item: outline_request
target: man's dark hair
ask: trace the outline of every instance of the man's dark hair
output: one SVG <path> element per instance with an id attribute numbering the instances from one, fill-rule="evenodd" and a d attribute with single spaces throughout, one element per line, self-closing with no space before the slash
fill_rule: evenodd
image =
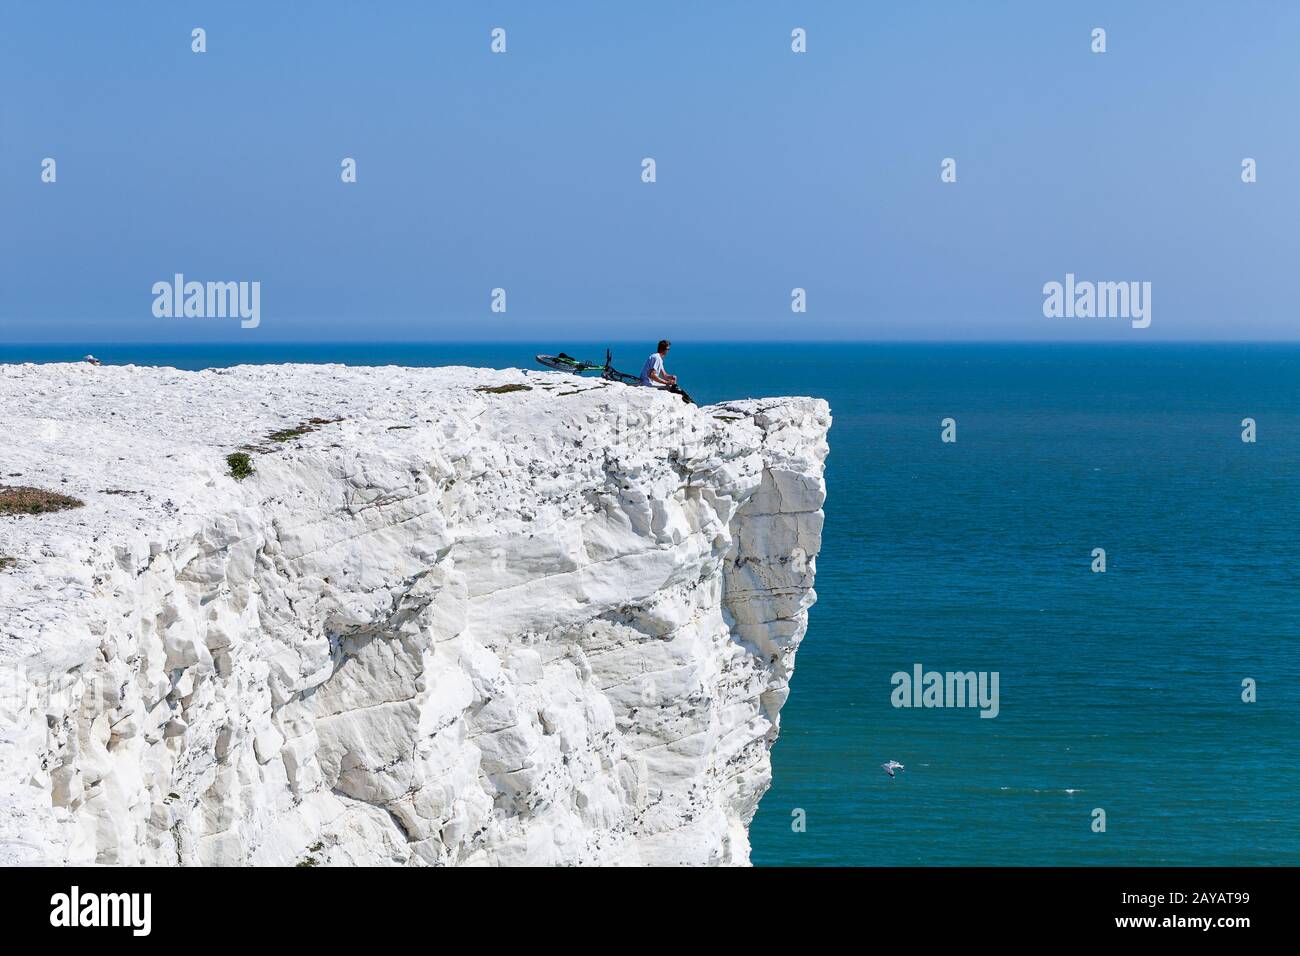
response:
<path id="1" fill-rule="evenodd" d="M 657 347 L 657 351 L 661 352 L 670 347 L 672 343 L 668 340 L 660 340 Z"/>

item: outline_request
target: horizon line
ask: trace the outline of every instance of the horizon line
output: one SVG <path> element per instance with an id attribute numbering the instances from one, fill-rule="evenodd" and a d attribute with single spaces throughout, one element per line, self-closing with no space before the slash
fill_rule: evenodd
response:
<path id="1" fill-rule="evenodd" d="M 956 346 L 997 345 L 1143 347 L 1193 345 L 1300 345 L 1300 339 L 1155 339 L 1151 341 L 1074 339 L 870 339 L 864 338 L 774 339 L 677 338 L 675 344 L 744 346 L 749 345 L 901 345 Z M 518 338 L 514 339 L 282 339 L 253 341 L 223 340 L 81 340 L 0 342 L 0 351 L 30 348 L 138 347 L 142 346 L 167 347 L 384 346 L 489 346 L 534 345 L 554 339 Z M 655 341 L 651 338 L 595 339 L 573 336 L 568 340 L 583 344 L 638 345 Z"/>

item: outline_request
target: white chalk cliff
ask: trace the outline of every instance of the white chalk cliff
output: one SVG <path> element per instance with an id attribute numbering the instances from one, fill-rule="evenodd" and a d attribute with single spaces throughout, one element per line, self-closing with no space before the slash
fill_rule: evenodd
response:
<path id="1" fill-rule="evenodd" d="M 810 604 L 822 523 L 828 405 L 810 398 L 747 400 L 697 408 L 664 393 L 544 372 L 310 366 L 256 366 L 204 371 L 80 365 L 0 365 L 0 485 L 32 486 L 77 497 L 83 508 L 1 519 L 0 615 L 0 863 L 215 864 L 746 864 L 749 823 L 771 779 L 770 756 Z M 225 458 L 247 446 L 255 473 L 236 481 Z"/>

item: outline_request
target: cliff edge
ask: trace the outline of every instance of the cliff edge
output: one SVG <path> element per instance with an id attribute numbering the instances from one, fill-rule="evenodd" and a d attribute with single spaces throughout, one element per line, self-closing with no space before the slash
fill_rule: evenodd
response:
<path id="1" fill-rule="evenodd" d="M 259 365 L 199 372 L 125 366 L 0 365 L 0 486 L 39 488 L 77 498 L 83 506 L 44 514 L 0 515 L 0 863 L 211 864 L 746 864 L 749 822 L 771 779 L 769 755 L 807 618 L 822 524 L 828 405 L 810 398 L 748 400 L 698 408 L 663 393 L 547 372 Z M 251 473 L 236 479 L 229 455 L 247 455 Z"/>

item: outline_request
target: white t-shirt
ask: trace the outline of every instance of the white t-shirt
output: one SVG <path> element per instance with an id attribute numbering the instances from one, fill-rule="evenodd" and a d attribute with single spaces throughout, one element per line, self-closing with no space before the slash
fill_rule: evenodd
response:
<path id="1" fill-rule="evenodd" d="M 662 388 L 664 386 L 658 382 L 652 380 L 650 376 L 652 371 L 662 377 L 664 373 L 663 357 L 656 351 L 650 355 L 643 366 L 640 376 L 640 383 L 645 386 L 656 387 Z"/>

